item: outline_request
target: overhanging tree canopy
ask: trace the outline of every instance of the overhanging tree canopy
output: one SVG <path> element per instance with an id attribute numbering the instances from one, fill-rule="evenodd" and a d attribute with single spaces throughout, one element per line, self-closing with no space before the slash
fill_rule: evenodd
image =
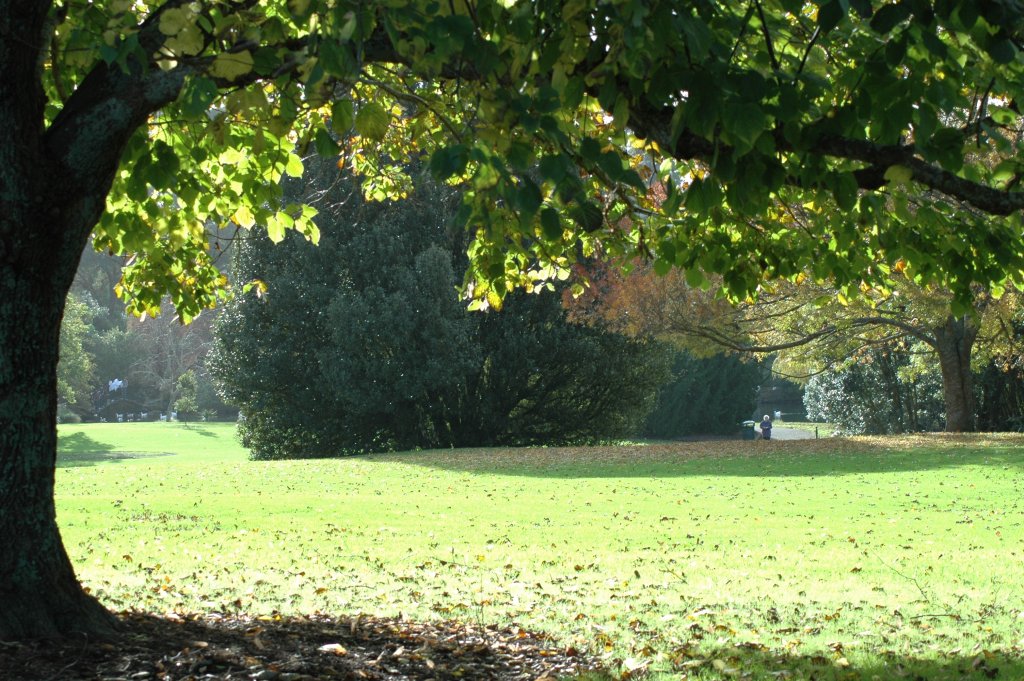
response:
<path id="1" fill-rule="evenodd" d="M 471 251 L 474 298 L 495 305 L 511 285 L 533 287 L 563 273 L 580 255 L 650 255 L 658 268 L 683 267 L 699 282 L 702 271 L 720 272 L 733 294 L 750 293 L 762 276 L 830 275 L 849 287 L 882 282 L 892 268 L 947 285 L 966 302 L 972 281 L 996 287 L 1024 271 L 1019 175 L 1020 5 L 999 0 L 883 3 L 865 0 L 713 2 L 417 0 L 371 3 L 342 0 L 49 2 L 0 0 L 0 392 L 0 535 L 11 539 L 0 558 L 0 638 L 106 629 L 110 620 L 76 583 L 55 526 L 53 502 L 55 375 L 60 317 L 80 253 L 92 232 L 99 246 L 138 254 L 124 275 L 123 293 L 134 311 L 154 311 L 167 293 L 185 318 L 214 303 L 225 284 L 207 250 L 208 224 L 265 227 L 275 240 L 292 227 L 316 239 L 311 209 L 283 202 L 277 180 L 302 173 L 301 150 L 311 144 L 367 177 L 368 192 L 381 198 L 407 191 L 401 165 L 409 155 L 428 154 L 436 175 L 463 180 L 468 188 L 462 219 L 477 235 Z M 655 173 L 669 190 L 660 206 L 647 197 L 647 183 Z M 792 220 L 788 206 L 800 206 L 803 220 Z"/>

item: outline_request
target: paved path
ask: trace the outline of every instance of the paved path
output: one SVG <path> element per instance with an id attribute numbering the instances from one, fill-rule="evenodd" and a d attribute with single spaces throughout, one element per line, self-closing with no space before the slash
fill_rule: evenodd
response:
<path id="1" fill-rule="evenodd" d="M 796 428 L 778 427 L 772 427 L 772 440 L 791 440 L 814 439 L 814 432 Z M 760 432 L 758 428 L 758 433 Z"/>

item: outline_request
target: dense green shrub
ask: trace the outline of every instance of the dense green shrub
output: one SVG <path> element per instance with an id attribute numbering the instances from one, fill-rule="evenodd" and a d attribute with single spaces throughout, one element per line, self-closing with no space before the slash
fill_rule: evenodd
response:
<path id="1" fill-rule="evenodd" d="M 431 187 L 398 204 L 363 204 L 356 186 L 341 181 L 322 194 L 319 248 L 294 236 L 275 246 L 258 233 L 241 242 L 234 264 L 237 279 L 265 281 L 266 293 L 240 296 L 224 310 L 217 327 L 215 374 L 226 396 L 242 408 L 241 435 L 255 458 L 325 456 L 373 451 L 494 444 L 569 443 L 635 434 L 668 370 L 661 347 L 567 321 L 558 293 L 510 295 L 502 312 L 468 313 L 457 292 L 465 264 L 463 237 L 445 229 L 456 198 L 443 188 Z"/>
<path id="2" fill-rule="evenodd" d="M 705 358 L 698 358 L 686 352 L 675 352 L 672 372 L 673 380 L 659 390 L 656 406 L 648 418 L 643 432 L 652 437 L 668 439 L 697 434 L 730 434 L 738 431 L 740 423 L 750 417 L 756 403 L 760 372 L 756 362 L 732 355 L 720 354 Z"/>
<path id="3" fill-rule="evenodd" d="M 975 384 L 977 390 L 978 418 L 978 429 L 985 431 L 1024 431 L 1024 369 L 1006 362 L 994 361 L 988 364 L 976 375 Z"/>

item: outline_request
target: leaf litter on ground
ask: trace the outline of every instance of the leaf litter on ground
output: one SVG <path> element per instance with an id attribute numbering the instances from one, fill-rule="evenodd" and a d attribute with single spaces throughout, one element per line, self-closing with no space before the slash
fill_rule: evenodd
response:
<path id="1" fill-rule="evenodd" d="M 338 618 L 322 615 L 283 617 L 279 615 L 261 617 L 171 614 L 162 616 L 130 610 L 120 615 L 124 630 L 118 638 L 106 642 L 75 640 L 0 644 L 0 679 L 7 681 L 206 681 L 315 681 L 335 679 L 378 681 L 397 681 L 411 679 L 491 679 L 498 681 L 576 677 L 599 668 L 595 661 L 574 649 L 558 647 L 549 637 L 514 626 L 476 625 L 451 621 L 426 623 L 364 615 Z"/>

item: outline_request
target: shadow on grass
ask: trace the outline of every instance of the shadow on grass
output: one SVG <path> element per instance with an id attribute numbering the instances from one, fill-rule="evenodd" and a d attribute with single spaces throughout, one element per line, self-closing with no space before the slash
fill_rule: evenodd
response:
<path id="1" fill-rule="evenodd" d="M 115 447 L 113 444 L 96 440 L 81 432 L 77 432 L 59 437 L 56 467 L 63 468 L 87 466 L 143 458 L 162 456 L 172 456 L 172 453 L 149 453 L 114 451 Z"/>
<path id="2" fill-rule="evenodd" d="M 813 655 L 794 655 L 757 647 L 751 643 L 748 647 L 733 646 L 711 651 L 702 651 L 699 657 L 691 657 L 684 648 L 671 656 L 674 670 L 691 674 L 699 678 L 714 679 L 744 678 L 749 679 L 814 679 L 818 681 L 870 681 L 874 679 L 902 679 L 908 681 L 983 681 L 987 679 L 1024 679 L 1024 663 L 1018 655 L 1001 652 L 980 651 L 976 653 L 957 651 L 952 654 L 938 653 L 936 658 L 921 658 L 890 652 L 871 654 L 863 648 L 843 651 L 842 647 Z M 857 650 L 868 654 L 864 660 L 858 659 Z"/>
<path id="3" fill-rule="evenodd" d="M 58 444 L 58 454 L 82 454 L 109 451 L 113 445 L 106 442 L 102 442 L 91 437 L 83 432 L 76 432 L 65 435 L 63 434 L 59 437 Z"/>
<path id="4" fill-rule="evenodd" d="M 153 452 L 96 451 L 76 453 L 71 453 L 59 451 L 57 457 L 56 468 L 68 468 L 120 462 L 146 458 L 176 456 L 170 452 L 157 453 Z"/>
<path id="5" fill-rule="evenodd" d="M 5 644 L 0 649 L 0 678 L 24 681 L 81 680 L 103 678 L 160 678 L 166 681 L 183 681 L 199 678 L 259 678 L 336 679 L 453 679 L 503 681 L 544 678 L 583 681 L 607 681 L 618 678 L 643 678 L 603 672 L 595 658 L 542 634 L 525 631 L 516 626 L 381 619 L 365 614 L 353 618 L 325 616 L 252 618 L 246 615 L 175 616 L 167 618 L 139 612 L 123 613 L 121 645 L 99 644 L 78 639 Z M 698 658 L 686 647 L 666 655 L 675 677 L 723 681 L 727 679 L 845 681 L 903 680 L 908 681 L 977 681 L 1024 678 L 1024 663 L 1014 651 L 937 653 L 935 658 L 835 647 L 820 654 L 794 655 L 749 644 L 702 651 Z"/>
<path id="6" fill-rule="evenodd" d="M 403 619 L 382 619 L 367 615 L 348 618 L 326 616 L 254 618 L 246 615 L 176 616 L 167 618 L 135 612 L 122 615 L 122 636 L 117 646 L 73 638 L 68 640 L 5 644 L 0 649 L 0 678 L 25 681 L 158 678 L 167 681 L 206 679 L 373 679 L 379 681 L 450 679 L 508 681 L 523 679 L 581 678 L 581 674 L 596 666 L 596 661 L 567 653 L 548 637 L 508 626 L 483 626 L 454 622 L 416 622 Z"/>
<path id="7" fill-rule="evenodd" d="M 220 435 L 208 427 L 200 424 L 186 422 L 182 422 L 182 428 L 192 433 L 205 437 L 218 438 Z"/>
<path id="8" fill-rule="evenodd" d="M 448 471 L 531 477 L 567 478 L 720 476 L 755 477 L 809 477 L 941 470 L 969 465 L 1024 473 L 1024 437 L 1017 435 L 948 436 L 937 434 L 902 438 L 838 438 L 777 442 L 725 440 L 721 441 L 664 443 L 650 445 L 532 448 L 500 448 L 449 450 L 373 455 L 368 458 Z"/>

